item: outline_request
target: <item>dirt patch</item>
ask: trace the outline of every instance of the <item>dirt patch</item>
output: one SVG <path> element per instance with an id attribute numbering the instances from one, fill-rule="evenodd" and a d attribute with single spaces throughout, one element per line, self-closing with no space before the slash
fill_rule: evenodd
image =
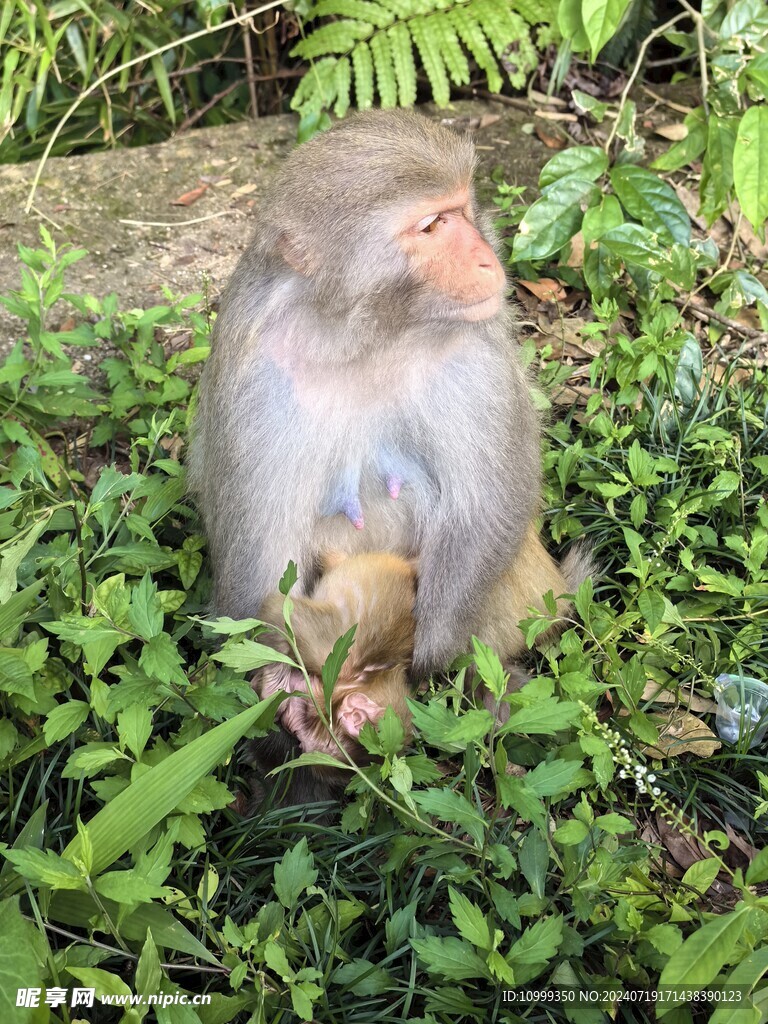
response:
<path id="1" fill-rule="evenodd" d="M 45 224 L 58 244 L 68 242 L 88 250 L 89 255 L 71 269 L 66 282 L 69 290 L 101 297 L 115 291 L 122 309 L 141 308 L 165 303 L 164 288 L 180 296 L 200 292 L 215 300 L 249 240 L 256 203 L 274 168 L 295 144 L 296 119 L 287 115 L 191 132 L 158 145 L 53 159 L 47 163 L 29 215 L 23 212 L 37 164 L 11 165 L 0 168 L 0 295 L 18 287 L 21 269 L 15 244 L 38 245 L 40 222 Z M 490 172 L 501 164 L 507 181 L 534 186 L 540 169 L 553 152 L 528 131 L 533 116 L 494 102 L 471 100 L 456 102 L 448 111 L 425 106 L 424 113 L 471 131 L 478 147 L 480 182 L 489 185 Z M 23 333 L 23 323 L 0 308 L 0 354 Z M 188 206 L 172 204 L 204 186 L 202 193 Z M 55 309 L 50 326 L 57 326 Z"/>

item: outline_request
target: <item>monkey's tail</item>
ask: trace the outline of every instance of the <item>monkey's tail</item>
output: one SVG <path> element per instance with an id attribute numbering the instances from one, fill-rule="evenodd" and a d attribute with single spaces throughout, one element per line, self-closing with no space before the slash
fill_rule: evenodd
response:
<path id="1" fill-rule="evenodd" d="M 569 593 L 575 593 L 582 582 L 589 578 L 594 581 L 598 572 L 598 567 L 591 547 L 588 542 L 582 540 L 572 546 L 561 562 L 561 571 L 568 585 Z"/>

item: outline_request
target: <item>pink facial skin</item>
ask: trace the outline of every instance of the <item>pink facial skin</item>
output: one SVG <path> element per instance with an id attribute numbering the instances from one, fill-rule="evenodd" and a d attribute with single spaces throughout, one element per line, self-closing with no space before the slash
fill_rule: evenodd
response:
<path id="1" fill-rule="evenodd" d="M 310 699 L 288 699 L 281 704 L 275 716 L 282 726 L 296 737 L 303 753 L 325 753 L 343 762 L 337 745 L 328 731 L 320 727 L 314 705 Z M 344 697 L 337 707 L 333 724 L 334 729 L 340 737 L 344 734 L 356 740 L 365 723 L 376 724 L 385 710 L 361 692 L 351 692 Z M 307 693 L 305 678 L 299 671 L 287 669 L 266 672 L 260 695 L 265 698 L 277 692 L 297 693 Z M 318 703 L 322 706 L 323 699 L 322 684 L 319 676 L 310 676 L 312 691 Z"/>

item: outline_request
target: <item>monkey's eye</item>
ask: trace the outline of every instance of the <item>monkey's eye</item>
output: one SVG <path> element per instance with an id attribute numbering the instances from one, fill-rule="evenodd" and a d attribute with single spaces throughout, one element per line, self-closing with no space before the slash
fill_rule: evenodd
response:
<path id="1" fill-rule="evenodd" d="M 417 230 L 421 233 L 433 233 L 437 228 L 440 219 L 440 215 L 432 215 L 425 218 L 420 221 L 417 226 Z"/>

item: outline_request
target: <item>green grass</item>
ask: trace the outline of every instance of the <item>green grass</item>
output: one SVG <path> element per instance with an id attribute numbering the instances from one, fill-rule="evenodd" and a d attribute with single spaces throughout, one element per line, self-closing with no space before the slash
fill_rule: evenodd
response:
<path id="1" fill-rule="evenodd" d="M 114 301 L 68 295 L 80 325 L 65 335 L 46 331 L 49 309 L 62 293 L 67 260 L 44 235 L 41 251 L 26 251 L 23 287 L 7 303 L 29 323 L 30 343 L 16 347 L 0 372 L 3 454 L 0 466 L 0 745 L 3 833 L 10 845 L 0 880 L 3 919 L 0 952 L 7 969 L 0 1005 L 2 1020 L 34 1019 L 14 1006 L 16 986 L 86 985 L 102 992 L 210 992 L 211 1007 L 158 1010 L 158 1021 L 371 1022 L 375 1021 L 604 1020 L 609 1008 L 503 1004 L 504 989 L 559 983 L 593 988 L 736 982 L 754 987 L 768 964 L 762 938 L 768 926 L 766 851 L 749 860 L 742 842 L 764 849 L 768 790 L 763 751 L 723 745 L 707 757 L 693 749 L 655 762 L 645 751 L 668 727 L 672 709 L 709 693 L 721 671 L 766 677 L 768 596 L 768 382 L 765 368 L 732 357 L 722 381 L 684 371 L 692 338 L 665 300 L 646 302 L 626 337 L 611 302 L 599 306 L 591 328 L 602 349 L 590 366 L 595 395 L 563 420 L 551 414 L 544 455 L 547 495 L 544 529 L 554 546 L 583 533 L 593 543 L 601 574 L 576 595 L 576 614 L 554 646 L 530 656 L 535 680 L 511 698 L 512 724 L 498 733 L 462 692 L 461 673 L 419 698 L 414 746 L 407 751 L 391 718 L 369 741 L 382 761 L 356 776 L 346 807 L 266 812 L 244 819 L 229 804 L 248 784 L 241 743 L 270 727 L 275 706 L 258 705 L 246 678 L 258 662 L 257 628 L 229 626 L 223 634 L 203 624 L 210 589 L 202 536 L 184 490 L 183 448 L 193 404 L 196 365 L 207 355 L 208 317 L 195 297 L 140 313 L 118 312 Z M 553 395 L 571 370 L 527 343 L 544 395 Z M 669 866 L 680 854 L 656 841 L 663 817 L 678 840 L 700 835 L 700 860 Z M 494 655 L 480 648 L 474 662 L 490 687 L 504 684 Z M 651 1021 L 653 1008 L 619 1004 L 615 1020 Z M 114 352 L 88 379 L 80 370 L 107 340 Z M 652 681 L 673 691 L 677 705 L 661 704 L 642 695 Z M 669 1021 L 704 1020 L 710 1012 L 693 1006 L 672 1010 Z M 632 781 L 637 763 L 656 773 L 655 784 Z M 168 338 L 186 331 L 188 346 L 169 355 Z M 700 738 L 714 725 L 712 711 L 702 710 Z M 118 1020 L 118 1012 L 99 1009 L 85 1019 Z M 528 621 L 531 642 L 542 622 Z"/>

